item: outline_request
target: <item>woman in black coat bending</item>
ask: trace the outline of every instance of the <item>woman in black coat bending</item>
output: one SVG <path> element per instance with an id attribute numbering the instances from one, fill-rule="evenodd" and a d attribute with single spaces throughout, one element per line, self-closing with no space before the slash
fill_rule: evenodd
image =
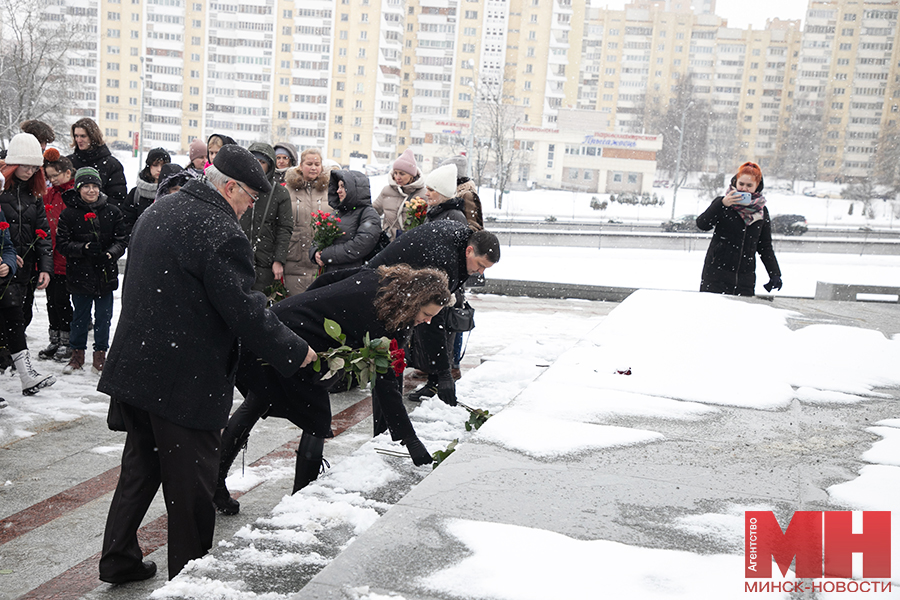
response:
<path id="1" fill-rule="evenodd" d="M 762 193 L 764 185 L 760 167 L 754 163 L 748 161 L 740 167 L 725 195 L 716 198 L 705 212 L 696 218 L 698 228 L 705 231 L 715 228 L 706 256 L 699 291 L 732 295 L 753 296 L 756 282 L 756 252 L 760 256 L 769 276 L 769 282 L 764 286 L 767 291 L 782 288 L 781 274 L 772 244 L 771 223 Z"/>
<path id="2" fill-rule="evenodd" d="M 321 352 L 340 345 L 324 331 L 325 318 L 337 321 L 346 337 L 345 345 L 360 348 L 367 332 L 371 339 L 388 336 L 402 346 L 412 327 L 429 322 L 450 300 L 447 275 L 435 269 L 416 269 L 403 264 L 375 269 L 361 269 L 329 285 L 288 298 L 274 305 L 271 310 L 282 322 L 308 342 L 315 351 Z M 237 375 L 237 387 L 247 398 L 230 419 L 222 437 L 222 455 L 214 501 L 219 511 L 225 514 L 237 514 L 240 504 L 230 497 L 225 482 L 231 464 L 248 439 L 250 431 L 260 417 L 276 416 L 288 419 L 303 430 L 297 454 L 293 494 L 317 478 L 322 462 L 325 438 L 331 437 L 331 410 L 328 389 L 333 379 L 324 380 L 310 367 L 302 368 L 294 376 L 286 378 L 252 355 L 244 354 Z M 402 377 L 390 369 L 374 378 L 372 392 L 373 412 L 377 433 L 389 430 L 393 439 L 402 441 L 416 465 L 431 464 L 432 457 L 417 436 L 402 402 L 400 383 Z"/>

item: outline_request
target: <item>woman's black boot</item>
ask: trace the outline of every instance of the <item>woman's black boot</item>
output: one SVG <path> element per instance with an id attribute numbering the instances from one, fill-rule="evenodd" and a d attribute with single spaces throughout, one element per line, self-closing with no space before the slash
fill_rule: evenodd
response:
<path id="1" fill-rule="evenodd" d="M 311 482 L 316 480 L 323 465 L 324 438 L 314 436 L 304 432 L 301 437 L 297 452 L 297 458 L 295 468 L 295 475 L 292 494 L 307 486 Z"/>

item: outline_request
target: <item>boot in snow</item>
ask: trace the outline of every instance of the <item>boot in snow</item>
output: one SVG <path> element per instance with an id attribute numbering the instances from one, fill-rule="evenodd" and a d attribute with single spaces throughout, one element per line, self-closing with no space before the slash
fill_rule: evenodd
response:
<path id="1" fill-rule="evenodd" d="M 413 436 L 402 440 L 401 444 L 405 445 L 415 465 L 420 466 L 433 463 L 434 461 L 432 456 L 427 450 L 424 445 L 416 436 Z"/>
<path id="2" fill-rule="evenodd" d="M 52 359 L 60 346 L 60 331 L 51 329 L 49 331 L 49 337 L 50 343 L 44 350 L 39 351 L 38 358 L 44 360 Z"/>
<path id="3" fill-rule="evenodd" d="M 228 473 L 238 453 L 245 447 L 249 437 L 249 431 L 239 432 L 242 434 L 236 436 L 227 426 L 222 436 L 222 445 L 220 463 L 216 488 L 213 499 L 214 504 L 219 512 L 226 515 L 238 514 L 240 507 L 240 502 L 232 498 L 225 482 Z"/>
<path id="4" fill-rule="evenodd" d="M 407 399 L 416 402 L 420 402 L 424 399 L 433 397 L 434 395 L 438 393 L 438 379 L 437 375 L 429 374 L 428 379 L 424 385 L 408 394 Z"/>
<path id="5" fill-rule="evenodd" d="M 63 374 L 70 374 L 77 370 L 81 371 L 85 360 L 85 349 L 73 349 L 71 358 L 68 363 L 63 369 Z"/>
<path id="6" fill-rule="evenodd" d="M 53 357 L 55 361 L 64 363 L 68 362 L 72 355 L 73 350 L 69 345 L 69 340 L 70 332 L 66 331 L 60 331 L 60 345 Z"/>
<path id="7" fill-rule="evenodd" d="M 35 371 L 31 363 L 29 351 L 26 349 L 16 353 L 11 356 L 19 374 L 21 381 L 23 395 L 34 395 L 42 388 L 50 386 L 55 383 L 55 378 L 50 375 L 41 375 Z"/>
<path id="8" fill-rule="evenodd" d="M 106 355 L 106 351 L 96 351 L 96 349 L 93 353 L 92 372 L 98 375 L 102 373 L 103 368 L 105 364 Z"/>
<path id="9" fill-rule="evenodd" d="M 295 466 L 295 475 L 292 494 L 307 486 L 311 482 L 316 480 L 320 472 L 320 469 L 324 471 L 324 466 L 328 463 L 323 459 L 324 445 L 324 438 L 317 437 L 304 432 L 301 437 L 297 452 L 297 458 Z"/>

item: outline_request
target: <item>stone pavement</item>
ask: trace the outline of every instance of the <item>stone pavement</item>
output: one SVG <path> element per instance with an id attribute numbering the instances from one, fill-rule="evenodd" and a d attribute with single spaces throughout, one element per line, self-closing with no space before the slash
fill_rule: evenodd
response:
<path id="1" fill-rule="evenodd" d="M 673 534 L 663 525 L 675 516 L 705 512 L 729 502 L 765 502 L 783 511 L 828 509 L 826 486 L 856 477 L 860 456 L 876 438 L 863 429 L 879 419 L 896 417 L 897 389 L 885 390 L 892 398 L 848 406 L 811 406 L 794 402 L 786 412 L 731 408 L 703 421 L 652 420 L 653 429 L 666 435 L 665 442 L 593 452 L 560 461 L 535 459 L 485 443 L 462 444 L 442 467 L 410 485 L 410 491 L 320 571 L 298 574 L 296 599 L 348 598 L 348 590 L 368 586 L 373 592 L 402 594 L 407 600 L 433 598 L 417 585 L 417 577 L 457 562 L 466 552 L 440 526 L 448 518 L 513 524 L 559 532 L 578 539 L 608 539 L 641 546 L 714 552 L 734 549 L 711 546 L 710 540 Z M 118 473 L 119 453 L 99 454 L 91 449 L 123 443 L 124 435 L 108 431 L 101 418 L 85 417 L 42 430 L 0 449 L 0 459 L 13 475 L 15 494 L 0 492 L 0 598 L 87 598 L 120 599 L 145 598 L 165 583 L 162 574 L 146 582 L 111 587 L 96 579 L 96 567 L 105 518 Z M 803 314 L 792 326 L 823 322 L 863 327 L 891 334 L 900 332 L 900 312 L 896 304 L 827 302 L 778 298 L 771 305 Z M 328 459 L 341 460 L 371 438 L 371 422 L 364 393 L 356 391 L 334 396 L 333 411 L 342 418 L 335 428 L 343 432 L 325 446 Z M 247 524 L 267 515 L 288 491 L 289 480 L 268 480 L 244 494 L 240 516 L 218 518 L 214 548 Z M 300 431 L 282 419 L 262 420 L 247 452 L 246 463 L 290 461 Z M 488 319 L 490 310 L 574 310 L 572 302 L 477 295 L 471 302 Z M 147 515 L 142 541 L 165 574 L 165 516 L 160 496 Z M 505 346 L 499 338 L 467 354 L 463 373 Z M 605 315 L 616 303 L 580 302 L 577 311 Z M 634 417 L 608 423 L 639 427 L 645 421 Z"/>

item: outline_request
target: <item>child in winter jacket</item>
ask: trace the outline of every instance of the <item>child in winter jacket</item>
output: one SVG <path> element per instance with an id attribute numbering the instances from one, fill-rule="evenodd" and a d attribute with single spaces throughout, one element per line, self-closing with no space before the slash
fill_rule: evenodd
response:
<path id="1" fill-rule="evenodd" d="M 60 216 L 57 235 L 57 246 L 67 258 L 67 286 L 72 296 L 74 314 L 71 326 L 70 343 L 73 353 L 63 373 L 70 373 L 83 368 L 92 306 L 94 307 L 94 335 L 92 371 L 99 374 L 103 368 L 108 347 L 113 307 L 113 292 L 118 286 L 117 260 L 125 253 L 128 235 L 126 223 L 119 208 L 109 203 L 106 196 L 100 192 L 100 176 L 95 169 L 87 167 L 77 170 L 75 178 L 75 188 L 63 194 L 67 207 Z"/>

